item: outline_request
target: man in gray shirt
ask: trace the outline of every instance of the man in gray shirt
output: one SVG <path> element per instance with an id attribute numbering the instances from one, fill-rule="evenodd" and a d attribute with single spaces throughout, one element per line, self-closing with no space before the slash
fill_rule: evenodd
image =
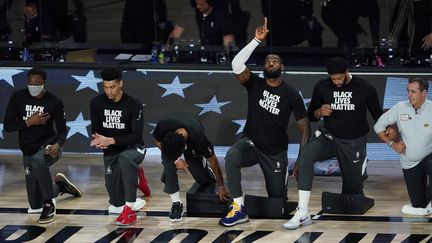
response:
<path id="1" fill-rule="evenodd" d="M 380 138 L 384 142 L 400 155 L 400 160 L 407 189 L 411 203 L 403 206 L 402 213 L 416 215 L 428 215 L 432 213 L 431 201 L 432 189 L 432 102 L 427 99 L 428 87 L 428 83 L 424 78 L 416 77 L 410 79 L 407 86 L 408 96 L 408 100 L 399 102 L 381 116 L 373 128 Z M 400 133 L 401 139 L 397 140 L 390 134 L 394 131 L 386 130 L 389 125 L 396 124 Z M 428 174 L 429 176 L 429 187 L 427 182 Z"/>

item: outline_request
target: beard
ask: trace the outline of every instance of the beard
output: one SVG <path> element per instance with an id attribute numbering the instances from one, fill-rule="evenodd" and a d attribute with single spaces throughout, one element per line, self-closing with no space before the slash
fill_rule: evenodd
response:
<path id="1" fill-rule="evenodd" d="M 271 79 L 278 78 L 281 76 L 281 71 L 282 71 L 281 69 L 269 71 L 269 70 L 264 69 L 264 72 L 263 70 L 264 77 Z"/>

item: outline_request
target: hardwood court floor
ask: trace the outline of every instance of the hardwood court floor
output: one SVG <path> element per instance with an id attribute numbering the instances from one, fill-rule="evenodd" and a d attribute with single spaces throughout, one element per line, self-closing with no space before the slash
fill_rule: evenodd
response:
<path id="1" fill-rule="evenodd" d="M 113 224 L 116 217 L 107 214 L 107 195 L 104 185 L 102 159 L 101 155 L 75 155 L 67 154 L 51 168 L 52 174 L 63 171 L 83 192 L 85 197 L 77 199 L 68 195 L 62 195 L 57 200 L 57 215 L 54 222 L 41 226 L 37 222 L 39 215 L 26 214 L 28 204 L 25 191 L 21 155 L 0 155 L 0 241 L 13 240 L 34 239 L 29 242 L 88 242 L 133 241 L 134 237 L 136 242 L 173 242 L 227 242 L 235 241 L 248 242 L 317 242 L 432 242 L 432 217 L 404 217 L 400 212 L 401 207 L 409 202 L 398 161 L 370 161 L 368 172 L 370 176 L 365 185 L 365 193 L 375 199 L 375 206 L 364 215 L 339 215 L 321 214 L 321 191 L 339 192 L 341 187 L 340 177 L 319 176 L 315 177 L 311 200 L 311 214 L 317 215 L 312 225 L 291 231 L 282 229 L 282 224 L 287 220 L 261 219 L 253 219 L 248 223 L 229 228 L 218 226 L 218 217 L 185 217 L 183 221 L 178 223 L 170 223 L 167 217 L 171 204 L 169 197 L 163 193 L 162 184 L 159 179 L 162 168 L 157 156 L 148 156 L 144 162 L 145 171 L 152 187 L 152 196 L 146 199 L 148 204 L 139 214 L 139 221 L 131 227 L 122 228 Z M 265 195 L 264 184 L 259 166 L 244 169 L 243 174 L 244 191 L 248 194 Z M 191 176 L 180 172 L 181 199 L 186 203 L 185 194 L 192 184 Z M 298 201 L 295 178 L 289 178 L 289 200 Z"/>

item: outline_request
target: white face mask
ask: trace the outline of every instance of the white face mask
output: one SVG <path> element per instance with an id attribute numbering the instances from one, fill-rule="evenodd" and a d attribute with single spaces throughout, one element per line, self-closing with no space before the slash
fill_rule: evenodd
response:
<path id="1" fill-rule="evenodd" d="M 44 89 L 44 85 L 28 85 L 28 89 L 30 94 L 34 97 L 36 97 L 41 94 Z"/>

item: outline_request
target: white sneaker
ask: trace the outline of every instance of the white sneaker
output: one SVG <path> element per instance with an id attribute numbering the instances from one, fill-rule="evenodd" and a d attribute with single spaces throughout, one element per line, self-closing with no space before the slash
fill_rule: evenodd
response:
<path id="1" fill-rule="evenodd" d="M 143 208 L 146 204 L 146 201 L 140 198 L 136 198 L 136 200 L 134 204 L 134 211 L 138 211 Z"/>
<path id="2" fill-rule="evenodd" d="M 283 224 L 283 227 L 286 229 L 291 229 L 289 230 L 300 228 L 298 227 L 303 226 L 310 225 L 312 222 L 309 212 L 301 209 L 297 207 L 297 211 L 293 217 L 287 222 Z"/>
<path id="3" fill-rule="evenodd" d="M 27 211 L 28 214 L 38 214 L 42 213 L 43 208 L 40 208 L 34 209 L 30 207 L 29 207 Z"/>
<path id="4" fill-rule="evenodd" d="M 403 206 L 401 212 L 404 214 L 415 215 L 420 216 L 424 216 L 432 214 L 432 208 L 430 204 L 427 204 L 429 205 L 425 207 L 427 208 L 417 208 L 412 206 L 412 204 L 407 204 Z"/>
<path id="5" fill-rule="evenodd" d="M 138 211 L 143 208 L 146 204 L 146 201 L 140 198 L 136 198 L 136 200 L 134 204 L 134 211 Z M 123 210 L 123 206 L 118 207 L 111 205 L 108 208 L 108 213 L 111 214 L 121 214 Z"/>
<path id="6" fill-rule="evenodd" d="M 29 206 L 28 209 L 27 213 L 30 214 L 41 214 L 43 210 L 43 207 L 35 209 L 34 209 Z M 54 204 L 55 206 L 56 204 L 56 200 L 54 197 L 52 200 Z"/>

